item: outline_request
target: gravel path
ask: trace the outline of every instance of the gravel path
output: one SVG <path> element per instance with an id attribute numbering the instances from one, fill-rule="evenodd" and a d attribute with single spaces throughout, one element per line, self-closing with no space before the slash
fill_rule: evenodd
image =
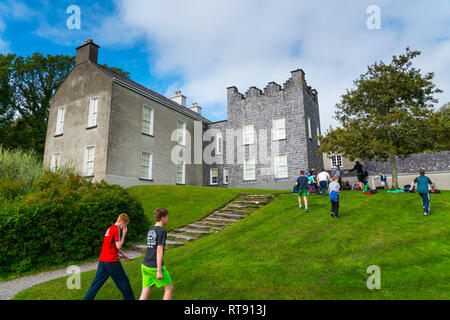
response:
<path id="1" fill-rule="evenodd" d="M 68 269 L 64 268 L 65 269 L 53 270 L 55 271 L 44 272 L 34 275 L 25 277 L 3 282 L 0 282 L 0 300 L 9 300 L 15 296 L 19 292 L 38 284 L 51 280 L 67 276 L 70 275 L 65 271 Z M 82 272 L 93 270 L 97 269 L 98 261 L 93 263 L 88 263 L 78 266 Z M 125 251 L 131 260 L 143 255 L 141 252 L 133 251 Z"/>

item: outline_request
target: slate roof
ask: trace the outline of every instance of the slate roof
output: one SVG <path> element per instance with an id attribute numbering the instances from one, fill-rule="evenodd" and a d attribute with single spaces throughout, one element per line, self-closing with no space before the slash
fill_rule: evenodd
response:
<path id="1" fill-rule="evenodd" d="M 91 63 L 104 72 L 109 76 L 117 79 L 131 86 L 148 94 L 169 104 L 177 110 L 191 116 L 196 119 L 198 119 L 208 124 L 212 123 L 212 122 L 198 113 L 171 100 L 164 96 L 141 85 L 112 71 L 98 64 L 91 61 Z"/>

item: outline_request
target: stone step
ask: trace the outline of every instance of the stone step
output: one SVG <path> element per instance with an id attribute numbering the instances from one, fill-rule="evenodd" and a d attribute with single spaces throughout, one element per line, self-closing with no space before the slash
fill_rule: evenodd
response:
<path id="1" fill-rule="evenodd" d="M 147 248 L 146 244 L 140 243 L 133 243 L 132 245 L 131 243 L 131 248 L 137 251 L 141 252 L 145 252 Z"/>
<path id="2" fill-rule="evenodd" d="M 262 205 L 267 203 L 268 201 L 261 200 L 257 201 L 252 201 L 248 200 L 246 201 L 234 201 L 234 203 L 243 204 L 249 204 Z"/>
<path id="3" fill-rule="evenodd" d="M 222 230 L 223 228 L 214 227 L 205 225 L 192 224 L 188 224 L 187 227 L 195 228 L 208 229 L 218 230 Z"/>
<path id="4" fill-rule="evenodd" d="M 209 225 L 218 226 L 225 227 L 231 225 L 229 224 L 219 223 L 215 222 L 217 223 L 202 221 L 198 221 L 195 223 L 199 224 L 203 224 L 209 226 Z"/>
<path id="5" fill-rule="evenodd" d="M 218 213 L 213 213 L 213 215 L 218 216 L 225 217 L 236 218 L 241 219 L 246 217 L 248 215 L 236 214 L 226 213 L 222 213 L 216 212 Z"/>
<path id="6" fill-rule="evenodd" d="M 230 204 L 223 208 L 224 209 L 230 209 L 234 210 L 232 209 L 236 208 L 240 209 L 249 208 L 249 206 L 237 205 Z"/>
<path id="7" fill-rule="evenodd" d="M 219 218 L 207 217 L 209 218 L 205 218 L 205 220 L 215 221 L 222 222 L 228 222 L 233 223 L 238 221 L 239 220 L 229 219 L 225 219 Z"/>
<path id="8" fill-rule="evenodd" d="M 222 213 L 237 213 L 248 214 L 254 211 L 255 210 L 244 210 L 226 208 L 222 208 L 217 210 L 217 211 Z M 253 209 L 255 208 L 250 208 Z"/>
<path id="9" fill-rule="evenodd" d="M 207 234 L 211 233 L 210 231 L 198 230 L 189 229 L 183 228 L 178 228 L 180 229 L 176 229 L 173 231 L 188 233 L 203 234 Z"/>
<path id="10" fill-rule="evenodd" d="M 179 234 L 170 233 L 166 235 L 168 236 L 166 237 L 169 237 L 178 239 L 191 240 L 195 240 L 199 238 L 192 236 L 181 235 Z"/>
<path id="11" fill-rule="evenodd" d="M 183 242 L 176 241 L 166 240 L 166 245 L 170 245 L 177 246 L 185 245 L 185 243 Z"/>

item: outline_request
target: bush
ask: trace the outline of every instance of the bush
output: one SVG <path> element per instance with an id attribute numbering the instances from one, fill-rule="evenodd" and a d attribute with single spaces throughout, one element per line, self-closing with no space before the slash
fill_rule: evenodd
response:
<path id="1" fill-rule="evenodd" d="M 115 222 L 120 213 L 127 213 L 130 218 L 127 236 L 127 242 L 143 238 L 149 226 L 149 222 L 139 201 L 131 196 L 123 187 L 116 185 L 109 185 L 105 182 L 93 183 L 75 175 L 70 174 L 66 177 L 53 173 L 47 173 L 34 183 L 28 194 L 21 199 L 20 203 L 16 204 L 14 212 L 10 212 L 0 220 L 0 273 L 5 274 L 26 272 L 40 266 L 44 266 L 72 261 L 76 261 L 99 255 L 106 229 Z"/>

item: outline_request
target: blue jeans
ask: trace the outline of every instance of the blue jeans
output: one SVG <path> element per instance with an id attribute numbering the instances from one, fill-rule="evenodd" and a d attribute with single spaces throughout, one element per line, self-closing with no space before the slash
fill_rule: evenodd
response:
<path id="1" fill-rule="evenodd" d="M 428 215 L 429 211 L 429 207 L 430 197 L 429 193 L 419 193 L 419 194 L 422 198 L 422 205 L 425 209 L 425 211 Z"/>
<path id="2" fill-rule="evenodd" d="M 90 287 L 83 300 L 93 300 L 100 289 L 110 276 L 123 295 L 124 300 L 135 300 L 135 298 L 130 284 L 129 279 L 124 270 L 121 263 L 119 261 L 115 262 L 103 262 L 99 261 L 96 275 L 92 282 Z"/>
<path id="3" fill-rule="evenodd" d="M 319 184 L 319 189 L 322 193 L 322 196 L 324 196 L 327 190 L 328 184 L 328 182 L 326 181 L 320 181 Z"/>

